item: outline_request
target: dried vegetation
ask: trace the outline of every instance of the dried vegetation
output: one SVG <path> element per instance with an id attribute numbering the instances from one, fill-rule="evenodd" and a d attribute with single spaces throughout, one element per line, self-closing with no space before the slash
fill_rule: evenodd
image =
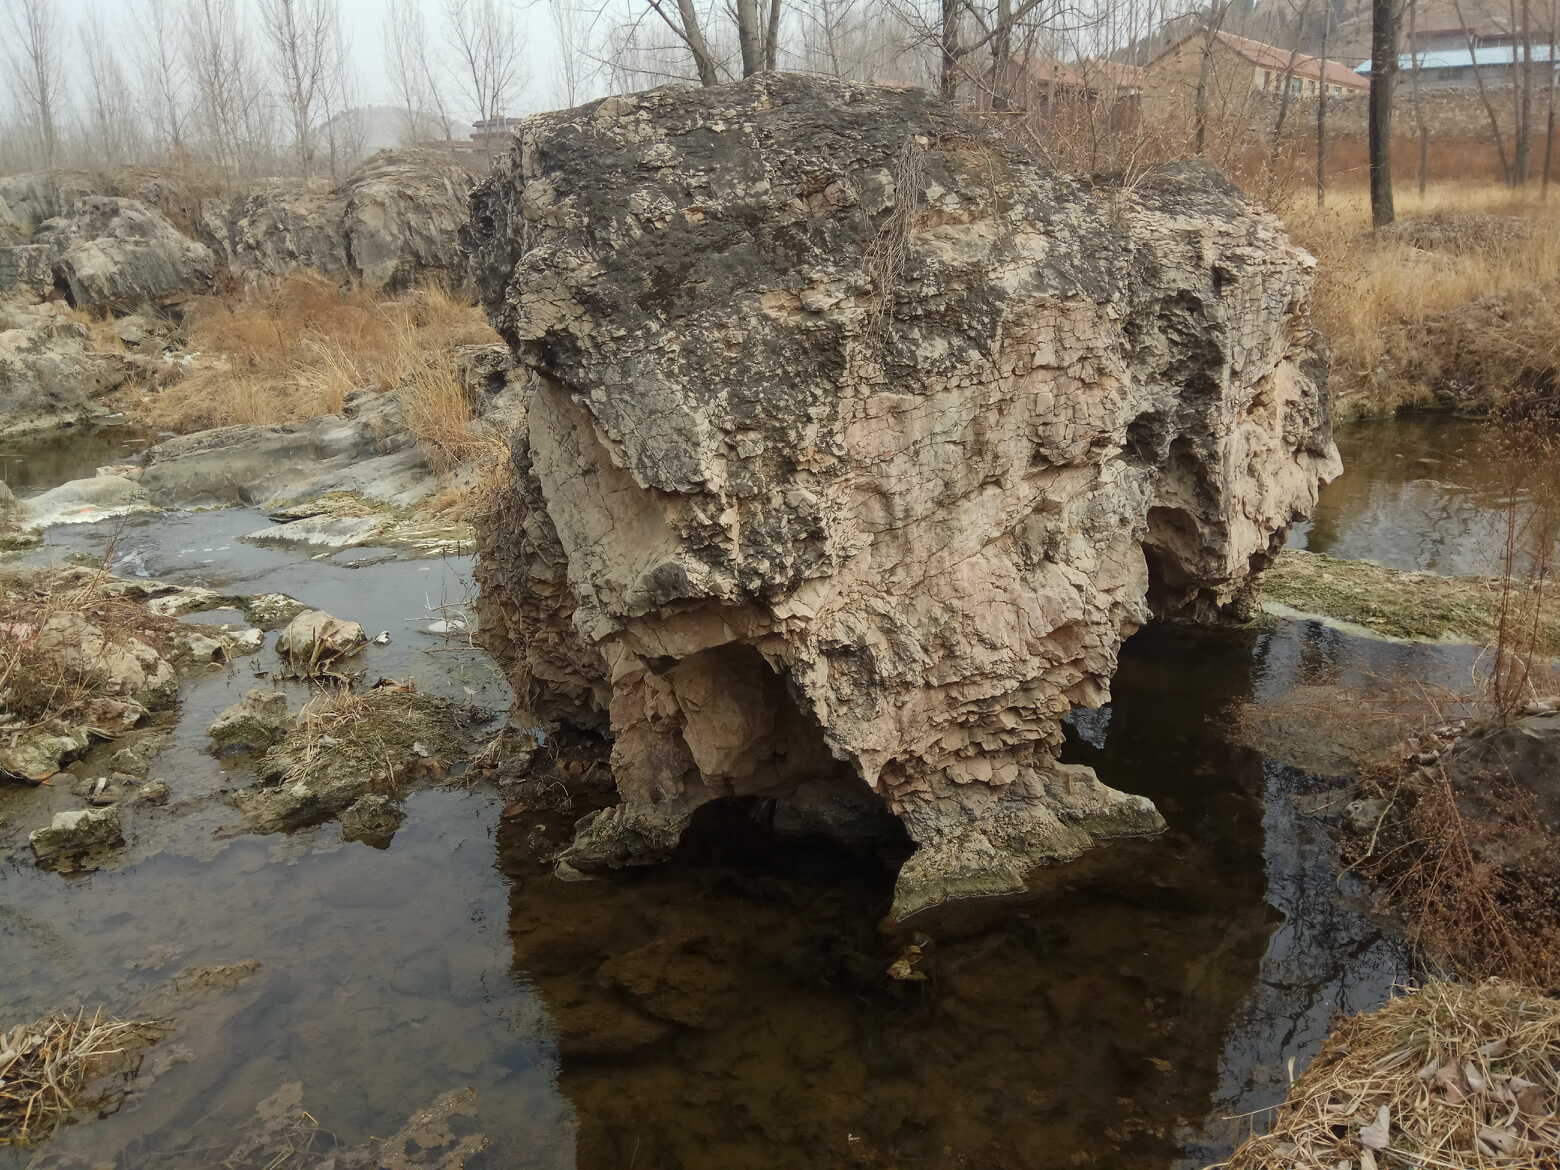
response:
<path id="1" fill-rule="evenodd" d="M 154 424 L 181 431 L 236 424 L 282 424 L 339 412 L 348 393 L 365 388 L 390 390 L 433 365 L 452 362 L 454 347 L 496 340 L 478 308 L 438 287 L 426 287 L 386 300 L 363 288 L 346 287 L 318 275 L 298 274 L 258 287 L 232 299 L 206 296 L 191 304 L 186 326 L 187 348 L 196 355 L 191 374 L 153 400 L 147 413 Z"/>
<path id="2" fill-rule="evenodd" d="M 123 1098 L 140 1061 L 141 1050 L 160 1039 L 165 1029 L 153 1020 L 118 1020 L 99 1011 L 93 1015 L 57 1013 L 0 1033 L 0 1146 L 29 1146 L 48 1139 L 59 1126 L 88 1111 L 112 1111 Z"/>
<path id="3" fill-rule="evenodd" d="M 1379 1010 L 1349 1018 L 1333 1031 L 1320 1055 L 1292 1087 L 1269 1132 L 1247 1141 L 1223 1167 L 1227 1170 L 1332 1170 L 1344 1166 L 1369 1170 L 1556 1170 L 1560 1157 L 1560 999 L 1511 983 L 1494 980 L 1475 984 L 1434 982 L 1398 997 Z"/>
<path id="4" fill-rule="evenodd" d="M 173 635 L 181 628 L 178 620 L 149 613 L 144 605 L 112 587 L 115 579 L 105 571 L 71 567 L 42 570 L 11 570 L 0 572 L 0 703 L 0 736 L 11 735 L 45 723 L 75 719 L 97 694 L 103 679 L 90 662 L 52 652 L 38 637 L 52 618 L 76 613 L 104 632 L 109 645 L 133 638 L 160 652 L 167 650 Z"/>
<path id="5" fill-rule="evenodd" d="M 1316 254 L 1319 262 L 1314 302 L 1315 318 L 1334 348 L 1333 391 L 1343 416 L 1383 415 L 1405 406 L 1449 406 L 1478 411 L 1515 402 L 1545 414 L 1553 410 L 1555 372 L 1560 360 L 1560 206 L 1515 193 L 1505 186 L 1444 184 L 1430 187 L 1423 199 L 1404 191 L 1399 197 L 1399 222 L 1390 230 L 1372 234 L 1364 189 L 1335 192 L 1321 209 L 1306 195 L 1288 203 L 1286 219 L 1295 240 Z"/>

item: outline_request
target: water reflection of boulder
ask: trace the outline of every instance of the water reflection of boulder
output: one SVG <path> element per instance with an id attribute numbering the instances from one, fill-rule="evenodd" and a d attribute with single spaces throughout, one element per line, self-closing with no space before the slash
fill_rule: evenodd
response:
<path id="1" fill-rule="evenodd" d="M 1080 1152 L 1105 1165 L 1166 1166 L 1207 1111 L 1220 1075 L 1220 1050 L 1234 1013 L 1248 997 L 1275 918 L 1263 901 L 1260 757 L 1225 744 L 1208 716 L 1247 684 L 1249 646 L 1214 640 L 1190 656 L 1174 635 L 1159 636 L 1125 655 L 1105 746 L 1073 745 L 1111 783 L 1130 779 L 1165 808 L 1172 830 L 1157 840 L 1120 843 L 1042 875 L 1045 883 L 1023 898 L 948 907 L 910 921 L 905 936 L 879 930 L 893 893 L 892 867 L 822 845 L 777 844 L 727 823 L 687 844 L 680 864 L 587 884 L 559 884 L 524 856 L 525 823 L 516 820 L 499 843 L 513 883 L 510 919 L 516 973 L 539 991 L 557 1028 L 562 1089 L 576 1108 L 578 1167 L 743 1167 L 871 1165 L 1058 1167 Z M 894 980 L 887 971 L 918 932 L 929 937 L 922 954 Z"/>

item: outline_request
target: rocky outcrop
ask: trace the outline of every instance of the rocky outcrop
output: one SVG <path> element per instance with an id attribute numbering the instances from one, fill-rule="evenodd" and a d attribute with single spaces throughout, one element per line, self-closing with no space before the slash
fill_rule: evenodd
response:
<path id="1" fill-rule="evenodd" d="M 392 292 L 401 291 L 425 279 L 440 278 L 454 284 L 465 283 L 465 263 L 457 233 L 467 214 L 471 182 L 465 171 L 437 152 L 422 150 L 381 151 L 359 167 L 338 188 L 293 181 L 276 181 L 258 190 L 206 202 L 201 211 L 201 233 L 239 279 L 281 275 L 303 268 Z"/>
<path id="2" fill-rule="evenodd" d="M 176 300 L 210 290 L 219 267 L 244 281 L 308 270 L 395 293 L 431 277 L 464 284 L 465 264 L 456 233 L 467 215 L 470 180 L 465 171 L 435 151 L 401 150 L 377 153 L 335 187 L 316 181 L 274 180 L 248 190 L 206 197 L 178 176 L 144 168 L 107 172 L 48 171 L 0 178 L 0 293 L 41 298 L 57 290 L 78 307 L 122 309 Z"/>
<path id="3" fill-rule="evenodd" d="M 900 818 L 917 848 L 899 877 L 898 914 L 952 897 L 1017 890 L 1032 865 L 1074 857 L 1099 838 L 1156 832 L 1164 824 L 1152 805 L 1057 760 L 1069 708 L 1105 702 L 1120 642 L 1153 614 L 1207 617 L 1236 601 L 1338 464 L 1307 313 L 1312 261 L 1216 172 L 1191 166 L 1160 169 L 1129 188 L 1046 173 L 925 94 L 769 74 L 723 88 L 658 90 L 530 119 L 506 163 L 475 191 L 468 243 L 489 317 L 537 377 L 513 448 L 517 488 L 483 538 L 483 635 L 539 715 L 610 726 L 620 805 L 583 822 L 565 860 L 583 869 L 664 858 L 699 805 L 723 796 L 784 797 L 800 781 L 866 786 Z"/>
<path id="4" fill-rule="evenodd" d="M 71 318 L 63 306 L 51 304 L 28 307 L 0 303 L 0 438 L 78 423 L 103 412 L 96 399 L 121 386 L 132 376 L 131 366 L 124 358 L 93 351 L 86 327 Z"/>
<path id="5" fill-rule="evenodd" d="M 471 178 L 439 152 L 409 149 L 379 152 L 352 173 L 339 191 L 341 226 L 353 275 L 370 288 L 399 292 L 433 276 L 457 284 L 464 283 L 465 258 L 457 235 L 468 217 Z"/>
<path id="6" fill-rule="evenodd" d="M 48 250 L 54 285 L 73 306 L 87 310 L 131 309 L 146 304 L 162 304 L 210 290 L 215 277 L 215 261 L 209 249 L 181 234 L 163 214 L 135 200 L 105 196 L 89 196 L 77 200 L 69 214 L 45 221 L 32 235 L 33 245 Z"/>

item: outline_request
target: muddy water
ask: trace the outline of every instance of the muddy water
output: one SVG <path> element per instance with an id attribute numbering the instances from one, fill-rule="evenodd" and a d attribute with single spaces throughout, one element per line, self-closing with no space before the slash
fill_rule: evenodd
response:
<path id="1" fill-rule="evenodd" d="M 344 843 L 331 824 L 288 836 L 234 836 L 224 791 L 240 781 L 202 750 L 210 716 L 248 686 L 269 652 L 188 684 L 173 741 L 152 768 L 173 786 L 175 805 L 126 818 L 130 845 L 120 866 L 72 881 L 33 869 L 20 843 L 64 796 L 48 789 L 0 792 L 0 928 L 0 1028 L 60 1004 L 104 1002 L 123 1009 L 188 965 L 259 959 L 260 972 L 160 1048 L 159 1073 L 116 1116 L 66 1129 L 43 1153 L 47 1165 L 209 1166 L 224 1137 L 284 1082 L 302 1081 L 305 1108 L 341 1142 L 387 1134 L 439 1092 L 475 1087 L 491 1167 L 724 1170 L 802 1166 L 1195 1167 L 1226 1151 L 1242 1124 L 1225 1120 L 1278 1099 L 1289 1060 L 1306 1061 L 1335 1011 L 1373 1006 L 1406 968 L 1335 871 L 1322 823 L 1302 811 L 1327 785 L 1233 742 L 1225 713 L 1235 700 L 1274 700 L 1296 685 L 1345 685 L 1396 671 L 1445 682 L 1465 678 L 1472 652 L 1353 639 L 1315 623 L 1285 622 L 1268 632 L 1234 634 L 1148 629 L 1126 646 L 1111 708 L 1078 714 L 1068 756 L 1094 765 L 1108 783 L 1153 797 L 1172 827 L 1162 838 L 1098 849 L 1076 865 L 1042 873 L 1029 896 L 943 910 L 909 925 L 929 937 L 923 982 L 895 983 L 884 972 L 907 940 L 880 929 L 893 878 L 880 864 L 821 845 L 782 847 L 736 825 L 687 846 L 676 864 L 582 885 L 557 882 L 530 848 L 541 815 L 503 816 L 500 799 L 482 788 L 419 793 L 389 850 Z M 384 560 L 376 550 L 294 553 L 239 542 L 265 518 L 237 509 L 53 530 L 43 555 L 115 555 L 124 570 L 249 592 L 284 591 L 393 635 L 367 659 L 370 673 L 416 674 L 425 688 L 501 708 L 504 688 L 479 655 L 418 633 L 432 606 L 464 596 L 468 562 Z M 1424 529 L 1471 507 L 1466 471 L 1422 486 L 1418 458 L 1458 459 L 1468 436 L 1411 425 L 1380 429 L 1357 446 L 1379 460 L 1330 489 L 1308 539 L 1342 556 L 1368 546 L 1427 568 L 1468 563 L 1474 525 L 1448 540 Z M 1392 443 L 1423 456 L 1389 458 Z"/>

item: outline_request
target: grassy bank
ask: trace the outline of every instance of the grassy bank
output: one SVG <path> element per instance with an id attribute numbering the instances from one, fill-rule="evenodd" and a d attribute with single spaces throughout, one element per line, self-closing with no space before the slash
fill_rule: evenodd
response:
<path id="1" fill-rule="evenodd" d="M 1334 348 L 1333 394 L 1341 417 L 1381 416 L 1408 404 L 1481 409 L 1513 393 L 1548 394 L 1560 354 L 1560 194 L 1541 202 L 1536 185 L 1521 194 L 1499 185 L 1433 185 L 1422 198 L 1402 184 L 1397 194 L 1398 224 L 1380 233 L 1371 231 L 1367 191 L 1358 189 L 1333 192 L 1321 209 L 1309 195 L 1294 198 L 1284 214 L 1294 239 L 1318 257 L 1314 318 Z"/>
<path id="2" fill-rule="evenodd" d="M 1262 601 L 1304 613 L 1331 617 L 1388 637 L 1487 644 L 1496 638 L 1503 583 L 1496 577 L 1449 577 L 1389 569 L 1363 561 L 1341 560 L 1315 553 L 1286 549 L 1262 577 Z M 1547 605 L 1540 613 L 1534 649 L 1543 654 L 1560 655 L 1560 617 Z M 1532 588 L 1526 582 L 1516 582 L 1512 587 L 1522 592 Z"/>

